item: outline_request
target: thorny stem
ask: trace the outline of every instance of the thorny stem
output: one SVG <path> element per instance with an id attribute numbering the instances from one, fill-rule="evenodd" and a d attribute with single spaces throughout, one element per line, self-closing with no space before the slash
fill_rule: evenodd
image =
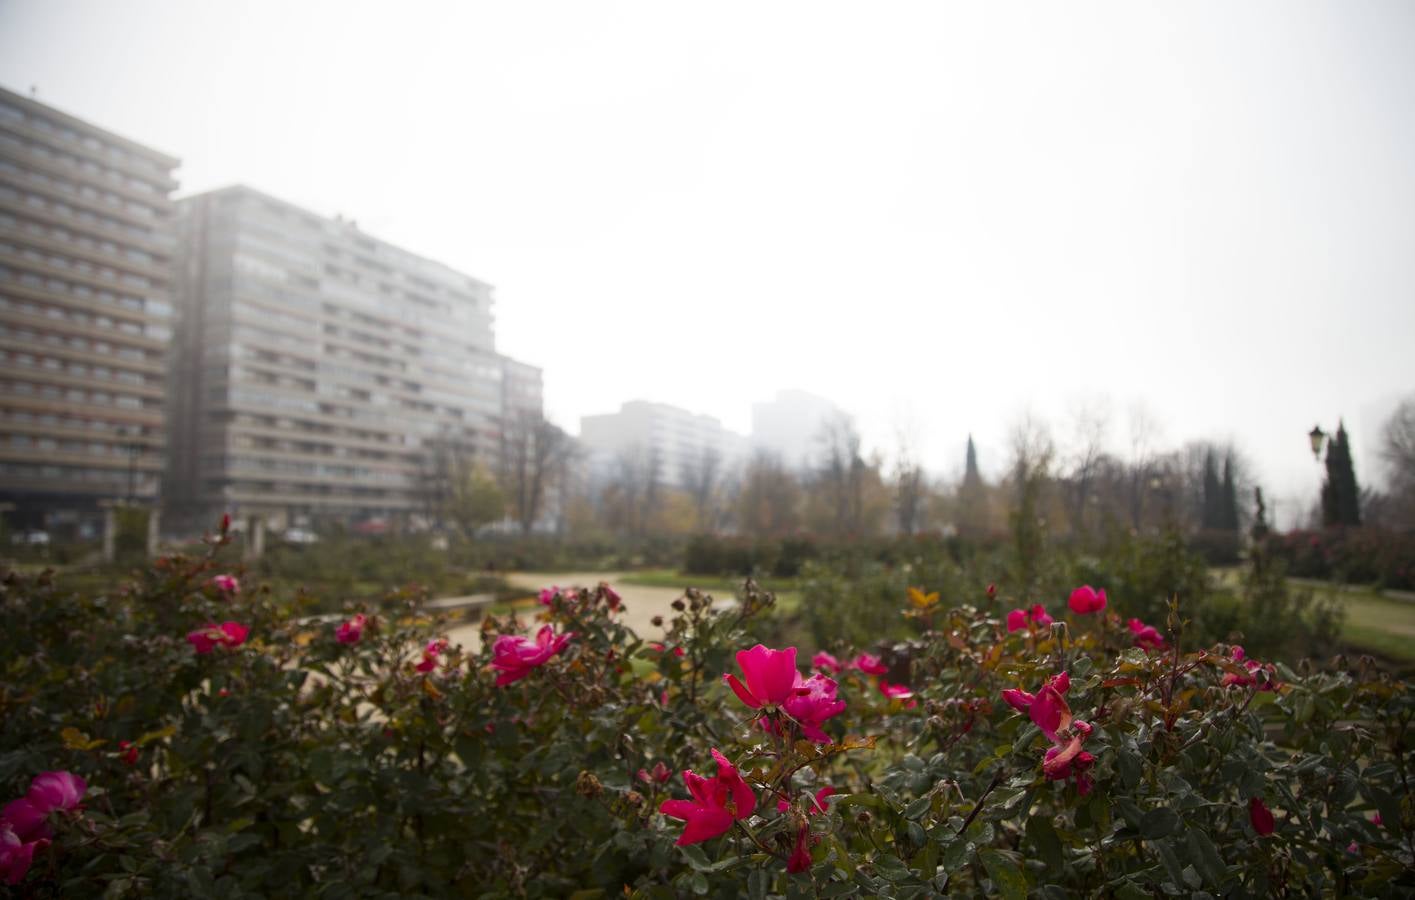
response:
<path id="1" fill-rule="evenodd" d="M 971 824 L 980 812 L 987 797 L 1002 781 L 1005 774 L 1001 768 L 995 774 L 989 785 L 980 796 L 956 833 L 961 836 Z"/>
<path id="2" fill-rule="evenodd" d="M 764 852 L 778 859 L 786 859 L 783 855 L 776 851 L 766 846 L 743 822 L 741 819 L 733 821 L 735 825 L 740 828 L 745 835 L 760 849 Z"/>

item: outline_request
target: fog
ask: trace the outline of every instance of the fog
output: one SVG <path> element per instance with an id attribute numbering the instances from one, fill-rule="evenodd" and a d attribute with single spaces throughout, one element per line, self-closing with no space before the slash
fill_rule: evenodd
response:
<path id="1" fill-rule="evenodd" d="M 1078 408 L 1107 409 L 1114 450 L 1123 452 L 1136 409 L 1159 426 L 1161 443 L 1231 439 L 1251 460 L 1285 524 L 1314 498 L 1320 477 L 1305 432 L 1346 419 L 1362 483 L 1376 480 L 1380 424 L 1415 378 L 1415 8 L 1408 3 L 964 4 L 449 4 L 89 2 L 3 0 L 0 4 L 0 84 L 182 158 L 182 194 L 243 182 L 323 214 L 353 216 L 365 230 L 495 284 L 498 349 L 544 368 L 547 414 L 574 432 L 581 417 L 642 397 L 713 415 L 740 432 L 749 431 L 751 405 L 786 387 L 812 390 L 858 416 L 867 444 L 889 454 L 902 430 L 932 471 L 956 475 L 971 432 L 985 471 L 1002 468 L 1010 426 L 1026 413 L 1050 420 L 1061 438 Z"/>

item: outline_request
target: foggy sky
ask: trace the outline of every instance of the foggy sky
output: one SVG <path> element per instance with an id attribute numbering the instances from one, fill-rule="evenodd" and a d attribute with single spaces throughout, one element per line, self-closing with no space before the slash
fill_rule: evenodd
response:
<path id="1" fill-rule="evenodd" d="M 944 475 L 961 469 L 964 436 L 975 433 L 986 470 L 1002 466 L 1008 429 L 1026 410 L 1053 421 L 1060 440 L 1075 408 L 1108 406 L 1113 448 L 1126 451 L 1130 410 L 1141 403 L 1169 445 L 1193 438 L 1233 439 L 1254 461 L 1284 520 L 1314 497 L 1319 478 L 1304 433 L 1344 417 L 1356 443 L 1358 479 L 1374 481 L 1379 424 L 1415 378 L 1415 6 L 1407 2 L 1094 4 L 560 3 L 445 4 L 94 2 L 0 0 L 0 83 L 181 158 L 183 194 L 243 182 L 324 214 L 353 216 L 365 230 L 496 284 L 499 350 L 544 367 L 548 413 L 574 432 L 580 418 L 640 397 L 710 413 L 746 433 L 752 404 L 790 386 L 818 392 L 859 416 L 869 444 L 888 452 L 904 430 L 928 466 Z"/>

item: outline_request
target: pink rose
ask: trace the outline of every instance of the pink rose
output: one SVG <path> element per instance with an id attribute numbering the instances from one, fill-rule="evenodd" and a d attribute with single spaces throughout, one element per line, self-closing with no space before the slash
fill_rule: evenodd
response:
<path id="1" fill-rule="evenodd" d="M 1070 596 L 1068 603 L 1071 610 L 1078 615 L 1091 614 L 1105 609 L 1107 602 L 1105 591 L 1093 589 L 1090 585 L 1085 585 L 1074 590 Z"/>
<path id="2" fill-rule="evenodd" d="M 187 634 L 186 638 L 193 646 L 198 656 L 212 652 L 217 646 L 236 647 L 245 642 L 250 628 L 235 622 L 226 622 L 219 625 L 210 623 Z"/>
<path id="3" fill-rule="evenodd" d="M 340 625 L 336 632 L 336 640 L 341 643 L 348 644 L 358 643 L 361 639 L 363 631 L 367 623 L 366 615 L 358 614 L 351 619 Z"/>

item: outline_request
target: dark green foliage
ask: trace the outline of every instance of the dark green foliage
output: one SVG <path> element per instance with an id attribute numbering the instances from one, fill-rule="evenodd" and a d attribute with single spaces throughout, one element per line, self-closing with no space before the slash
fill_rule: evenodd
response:
<path id="1" fill-rule="evenodd" d="M 876 647 L 900 638 L 908 629 L 896 614 L 897 598 L 912 584 L 940 591 L 946 602 L 971 603 L 999 613 L 1040 602 L 1055 616 L 1065 611 L 1070 590 L 1083 583 L 1106 589 L 1111 613 L 1164 628 L 1171 598 L 1179 598 L 1186 613 L 1188 640 L 1201 644 L 1232 640 L 1252 647 L 1255 653 L 1295 661 L 1304 656 L 1328 656 L 1335 646 L 1340 612 L 1331 600 L 1288 585 L 1280 558 L 1254 557 L 1269 560 L 1260 578 L 1251 569 L 1231 587 L 1222 587 L 1210 573 L 1209 562 L 1177 530 L 1148 538 L 1114 534 L 1095 553 L 1077 555 L 1056 546 L 1036 558 L 1034 577 L 1025 582 L 1018 576 L 1012 548 L 972 549 L 966 544 L 914 541 L 911 552 L 889 556 L 828 554 L 802 570 L 800 622 L 822 648 L 842 643 Z M 1000 572 L 994 601 L 987 598 L 988 574 Z M 1228 532 L 1209 533 L 1232 539 Z"/>
<path id="2" fill-rule="evenodd" d="M 1219 524 L 1222 529 L 1237 533 L 1240 527 L 1236 485 L 1233 471 L 1234 467 L 1232 452 L 1228 452 L 1224 460 L 1221 500 L 1221 516 Z"/>
<path id="3" fill-rule="evenodd" d="M 1415 805 L 1409 759 L 1415 703 L 1408 685 L 1368 668 L 1308 675 L 1255 659 L 1254 669 L 1233 660 L 1229 647 L 1200 642 L 1188 606 L 1167 604 L 1158 623 L 1174 653 L 1138 650 L 1121 617 L 1161 594 L 1204 588 L 1177 539 L 1128 552 L 1117 546 L 1086 566 L 1112 590 L 1114 609 L 1078 618 L 1052 599 L 1071 580 L 1054 553 L 1043 554 L 1037 576 L 1059 626 L 1007 633 L 1002 613 L 1026 600 L 1003 582 L 993 600 L 986 593 L 987 556 L 935 542 L 885 562 L 862 556 L 807 567 L 805 578 L 830 580 L 837 604 L 870 598 L 868 616 L 849 626 L 888 637 L 889 679 L 913 687 L 913 703 L 883 698 L 876 678 L 849 669 L 836 675 L 846 710 L 824 723 L 829 743 L 794 741 L 794 724 L 773 710 L 750 711 L 721 678 L 768 625 L 774 599 L 749 583 L 728 609 L 691 590 L 678 602 L 656 647 L 620 624 L 607 591 L 588 589 L 543 611 L 553 629 L 576 632 L 566 650 L 515 684 L 497 688 L 488 669 L 495 635 L 526 632 L 541 623 L 492 620 L 479 649 L 450 647 L 428 674 L 412 666 L 444 625 L 423 613 L 416 593 L 391 596 L 356 645 L 336 643 L 333 622 L 309 621 L 297 605 L 248 584 L 234 597 L 210 586 L 218 558 L 168 557 L 137 580 L 84 596 L 61 592 L 48 576 L 0 583 L 0 803 L 21 795 L 38 772 L 66 769 L 89 783 L 81 812 L 54 816 L 54 843 L 8 896 L 211 898 L 278 897 L 901 897 L 1408 896 L 1415 887 Z M 713 776 L 710 748 L 720 748 L 753 792 L 755 814 L 703 844 L 675 847 L 683 825 L 656 812 L 665 798 L 684 798 L 683 768 Z M 1083 719 L 1092 790 L 1042 768 L 1051 741 L 1001 698 L 1004 688 L 1037 688 L 1064 669 L 1071 678 L 1059 740 L 1080 739 Z M 229 619 L 252 627 L 245 645 L 196 656 L 183 635 L 204 623 Z M 1265 838 L 1249 822 L 1250 799 L 1271 808 L 1277 827 Z M 785 862 L 798 836 L 812 860 L 804 872 L 789 874 Z M 827 784 L 837 795 L 814 814 L 805 799 Z M 674 775 L 664 783 L 637 774 L 662 762 Z M 860 648 L 836 637 L 828 647 L 845 660 Z M 125 764 L 117 741 L 137 743 L 139 760 Z"/>
<path id="4" fill-rule="evenodd" d="M 1415 534 L 1398 532 L 1372 527 L 1323 531 L 1296 531 L 1270 536 L 1266 545 L 1269 553 L 1285 562 L 1291 575 L 1404 590 L 1415 590 Z"/>
<path id="5" fill-rule="evenodd" d="M 1201 528 L 1205 530 L 1221 530 L 1224 526 L 1224 518 L 1222 506 L 1222 488 L 1219 481 L 1217 468 L 1212 449 L 1205 454 L 1203 484 L 1203 503 L 1201 519 Z"/>
<path id="6" fill-rule="evenodd" d="M 1348 436 L 1341 422 L 1336 434 L 1329 439 L 1326 455 L 1326 478 L 1322 490 L 1323 523 L 1325 527 L 1353 527 L 1361 525 L 1360 504 L 1360 493 L 1355 474 Z"/>
<path id="7" fill-rule="evenodd" d="M 964 484 L 975 486 L 980 485 L 982 481 L 978 465 L 976 449 L 974 442 L 970 433 L 967 440 L 965 462 Z"/>

